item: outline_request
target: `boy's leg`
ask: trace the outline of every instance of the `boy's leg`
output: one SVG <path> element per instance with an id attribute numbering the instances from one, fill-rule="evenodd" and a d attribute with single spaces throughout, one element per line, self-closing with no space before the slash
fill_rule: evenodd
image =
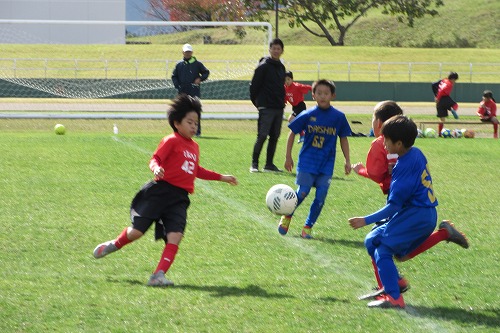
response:
<path id="1" fill-rule="evenodd" d="M 449 221 L 445 220 L 440 223 L 438 230 L 434 232 L 419 246 L 414 250 L 405 256 L 397 259 L 402 262 L 413 258 L 423 252 L 431 248 L 440 242 L 446 240 L 446 241 L 455 243 L 465 248 L 469 247 L 468 241 L 465 235 L 454 227 L 454 225 Z"/>
<path id="2" fill-rule="evenodd" d="M 96 259 L 102 258 L 103 257 L 122 248 L 124 246 L 128 244 L 141 237 L 144 234 L 140 231 L 131 227 L 126 227 L 118 236 L 115 240 L 108 241 L 100 244 L 95 248 L 93 254 Z"/>
<path id="3" fill-rule="evenodd" d="M 313 182 L 312 175 L 307 173 L 303 173 L 299 172 L 297 175 L 296 182 L 299 185 L 296 192 L 298 200 L 296 210 L 310 192 Z M 278 227 L 278 232 L 282 235 L 286 235 L 288 231 L 291 220 L 293 214 L 291 215 L 281 217 Z"/>
<path id="4" fill-rule="evenodd" d="M 494 131 L 493 138 L 498 139 L 498 128 L 499 122 L 497 118 L 496 117 L 492 117 L 491 122 L 492 120 L 493 126 Z"/>
<path id="5" fill-rule="evenodd" d="M 382 289 L 383 287 L 383 285 L 378 272 L 378 268 L 373 257 L 371 257 L 372 261 L 372 264 L 378 287 L 378 289 Z"/>
<path id="6" fill-rule="evenodd" d="M 388 247 L 382 244 L 376 247 L 374 255 L 375 261 L 379 271 L 379 274 L 385 290 L 385 295 L 381 296 L 381 298 L 368 304 L 369 307 L 384 307 L 382 308 L 391 307 L 404 308 L 405 306 L 404 300 L 400 292 L 400 289 L 398 284 L 399 274 L 392 258 L 393 256 L 392 250 Z"/>
<path id="7" fill-rule="evenodd" d="M 165 275 L 173 263 L 179 247 L 179 243 L 182 238 L 183 234 L 175 232 L 177 233 L 171 232 L 167 236 L 166 244 L 156 269 L 150 278 L 148 282 L 148 286 L 158 287 L 162 287 L 173 286 L 174 284 L 171 280 L 166 279 Z"/>
<path id="8" fill-rule="evenodd" d="M 308 239 L 312 238 L 311 231 L 312 228 L 316 222 L 321 212 L 324 205 L 329 188 L 331 177 L 325 175 L 321 175 L 317 177 L 315 183 L 316 189 L 315 198 L 311 204 L 309 213 L 306 219 L 302 233 L 302 238 Z"/>

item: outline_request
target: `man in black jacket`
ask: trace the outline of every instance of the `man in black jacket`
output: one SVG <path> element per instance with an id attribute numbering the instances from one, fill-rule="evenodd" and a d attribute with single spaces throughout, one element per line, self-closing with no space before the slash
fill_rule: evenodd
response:
<path id="1" fill-rule="evenodd" d="M 267 150 L 266 162 L 263 171 L 268 172 L 282 172 L 275 166 L 273 161 L 279 136 L 280 136 L 285 106 L 285 90 L 284 86 L 285 78 L 285 65 L 279 60 L 284 50 L 283 42 L 277 38 L 270 43 L 269 52 L 270 56 L 263 57 L 260 61 L 258 66 L 255 70 L 250 86 L 250 98 L 252 102 L 257 108 L 259 113 L 257 138 L 254 145 L 250 172 L 258 172 L 259 157 L 264 143 L 269 135 Z"/>
<path id="2" fill-rule="evenodd" d="M 177 63 L 171 77 L 175 88 L 176 88 L 179 94 L 184 93 L 190 96 L 201 98 L 200 83 L 208 78 L 210 72 L 204 65 L 193 56 L 193 47 L 189 44 L 184 44 L 182 49 L 183 53 L 183 59 Z M 197 136 L 201 136 L 201 120 L 200 118 L 197 134 Z"/>

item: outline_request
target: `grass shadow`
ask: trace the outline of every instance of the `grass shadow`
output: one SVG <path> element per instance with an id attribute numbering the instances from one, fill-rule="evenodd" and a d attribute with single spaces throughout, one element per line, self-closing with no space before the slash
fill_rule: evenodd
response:
<path id="1" fill-rule="evenodd" d="M 270 293 L 265 290 L 259 286 L 255 285 L 249 285 L 243 288 L 239 287 L 231 286 L 215 286 L 191 285 L 188 284 L 184 285 L 177 285 L 173 288 L 180 289 L 185 289 L 190 290 L 207 292 L 211 294 L 211 296 L 216 297 L 244 296 L 248 296 L 266 298 L 277 298 L 281 299 L 286 298 L 295 298 L 295 296 L 285 294 L 277 293 Z"/>
<path id="2" fill-rule="evenodd" d="M 439 307 L 411 306 L 407 305 L 406 310 L 407 313 L 413 316 L 421 318 L 430 317 L 442 320 L 457 321 L 462 322 L 465 324 L 473 326 L 478 325 L 482 325 L 494 328 L 500 329 L 500 309 L 496 308 L 481 311 L 469 310 L 459 308 Z"/>

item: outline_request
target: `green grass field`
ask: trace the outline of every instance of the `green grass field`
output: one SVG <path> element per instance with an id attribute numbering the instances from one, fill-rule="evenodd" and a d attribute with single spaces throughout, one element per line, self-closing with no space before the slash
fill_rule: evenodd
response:
<path id="1" fill-rule="evenodd" d="M 5 229 L 1 232 L 0 332 L 386 332 L 497 332 L 500 328 L 500 302 L 496 285 L 499 278 L 498 188 L 500 152 L 498 139 L 418 139 L 416 143 L 428 158 L 439 203 L 439 219 L 450 219 L 469 236 L 471 246 L 467 251 L 454 244 L 441 243 L 413 260 L 397 265 L 413 287 L 404 295 L 408 307 L 404 311 L 368 309 L 357 297 L 375 286 L 371 264 L 362 242 L 369 229 L 353 230 L 347 224 L 348 217 L 369 213 L 381 207 L 385 199 L 376 184 L 354 174 L 342 175 L 342 154 L 338 156 L 335 174 L 326 204 L 314 231 L 315 239 L 310 241 L 299 239 L 301 226 L 307 214 L 310 198 L 299 208 L 288 235 L 284 238 L 276 232 L 277 218 L 266 209 L 264 200 L 267 190 L 276 183 L 295 184 L 292 174 L 250 174 L 248 170 L 256 126 L 255 121 L 232 121 L 206 120 L 203 124 L 204 137 L 198 139 L 201 149 L 201 165 L 220 172 L 234 174 L 241 184 L 235 187 L 217 182 L 198 181 L 188 216 L 188 228 L 176 260 L 167 276 L 177 284 L 169 289 L 149 288 L 145 285 L 160 256 L 163 246 L 154 242 L 151 233 L 104 259 L 94 260 L 92 252 L 97 243 L 114 238 L 129 222 L 129 203 L 138 188 L 152 177 L 147 164 L 161 137 L 170 132 L 165 121 L 119 121 L 120 133 L 116 138 L 111 132 L 112 120 L 65 120 L 67 135 L 57 137 L 51 130 L 57 120 L 0 120 L 2 199 L 0 214 Z M 351 138 L 351 162 L 364 161 L 371 138 Z M 284 158 L 284 137 L 278 147 L 276 162 L 281 165 Z"/>

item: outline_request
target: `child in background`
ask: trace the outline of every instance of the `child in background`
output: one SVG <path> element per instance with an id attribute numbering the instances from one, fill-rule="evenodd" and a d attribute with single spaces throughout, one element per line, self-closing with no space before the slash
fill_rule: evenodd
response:
<path id="1" fill-rule="evenodd" d="M 438 133 L 441 137 L 441 132 L 444 126 L 445 121 L 448 116 L 448 109 L 452 113 L 455 119 L 459 118 L 457 113 L 458 105 L 450 96 L 455 83 L 459 77 L 456 72 L 450 72 L 447 78 L 440 80 L 438 86 L 437 91 L 433 90 L 435 94 L 435 98 L 437 113 L 437 117 L 441 118 L 438 127 Z"/>
<path id="2" fill-rule="evenodd" d="M 385 148 L 384 139 L 381 130 L 383 123 L 394 116 L 403 114 L 402 108 L 395 101 L 387 100 L 378 103 L 375 107 L 372 122 L 372 126 L 376 139 L 372 141 L 370 149 L 367 154 L 366 167 L 361 163 L 353 164 L 352 169 L 359 175 L 370 179 L 379 184 L 381 189 L 384 194 L 388 194 L 391 182 L 392 169 L 398 156 L 391 156 Z M 420 246 L 404 257 L 395 258 L 400 261 L 406 261 L 427 250 L 442 241 L 453 242 L 465 248 L 468 248 L 468 242 L 465 236 L 455 228 L 453 224 L 448 221 L 444 221 L 439 225 L 439 229 L 430 235 Z M 372 298 L 381 295 L 384 291 L 375 262 L 372 261 L 378 286 L 375 292 L 360 297 L 360 299 Z M 407 291 L 409 287 L 408 283 L 405 278 L 400 277 L 398 282 L 401 292 Z M 385 221 L 376 223 L 380 224 Z"/>
<path id="3" fill-rule="evenodd" d="M 496 102 L 491 91 L 489 90 L 485 90 L 482 96 L 482 100 L 477 111 L 477 114 L 480 118 L 482 122 L 490 122 L 493 124 L 494 132 L 494 138 L 498 140 L 498 127 L 499 121 L 496 116 L 497 107 Z"/>
<path id="4" fill-rule="evenodd" d="M 312 86 L 312 97 L 318 102 L 316 106 L 302 112 L 288 124 L 289 130 L 284 168 L 291 172 L 294 165 L 292 154 L 292 149 L 296 134 L 305 131 L 304 142 L 298 157 L 297 174 L 296 178 L 298 203 L 297 208 L 308 195 L 312 187 L 316 188 L 315 198 L 312 203 L 301 234 L 302 238 L 308 239 L 312 238 L 311 231 L 319 216 L 323 207 L 333 175 L 336 152 L 337 139 L 340 138 L 340 144 L 345 160 L 344 170 L 346 175 L 350 173 L 351 169 L 348 138 L 351 134 L 351 130 L 344 114 L 329 104 L 335 97 L 335 86 L 332 82 L 325 80 L 318 80 Z M 282 216 L 277 231 L 282 235 L 287 235 L 292 216 Z"/>
<path id="5" fill-rule="evenodd" d="M 397 103 L 390 100 L 380 102 L 375 106 L 372 121 L 372 128 L 376 139 L 372 141 L 370 149 L 368 152 L 366 162 L 366 168 L 361 162 L 351 165 L 354 172 L 362 176 L 370 179 L 378 183 L 383 193 L 388 195 L 391 179 L 391 170 L 390 165 L 396 162 L 394 161 L 389 161 L 388 153 L 384 145 L 384 139 L 380 131 L 383 123 L 394 115 L 402 115 L 403 111 Z"/>
<path id="6" fill-rule="evenodd" d="M 384 122 L 381 130 L 388 153 L 399 155 L 398 160 L 393 170 L 391 184 L 387 204 L 378 211 L 363 217 L 354 217 L 349 219 L 349 223 L 354 230 L 387 218 L 388 222 L 372 230 L 365 238 L 365 245 L 370 256 L 376 264 L 381 281 L 385 290 L 385 294 L 378 296 L 377 300 L 368 303 L 369 307 L 392 308 L 405 308 L 405 303 L 398 284 L 399 276 L 393 257 L 403 257 L 425 241 L 432 233 L 436 225 L 437 216 L 436 207 L 438 203 L 432 187 L 432 179 L 428 167 L 427 159 L 419 149 L 413 146 L 417 133 L 417 127 L 412 120 L 402 115 L 397 115 Z"/>
<path id="7" fill-rule="evenodd" d="M 143 186 L 132 201 L 130 210 L 131 214 L 132 225 L 125 228 L 117 238 L 98 245 L 93 252 L 94 258 L 99 259 L 142 237 L 147 230 L 155 223 L 155 240 L 163 239 L 166 244 L 157 267 L 147 284 L 151 286 L 163 287 L 173 285 L 172 281 L 166 279 L 165 274 L 173 263 L 186 227 L 187 211 L 190 201 L 188 194 L 194 193 L 195 178 L 222 181 L 233 185 L 237 185 L 236 177 L 229 175 L 224 175 L 205 169 L 199 165 L 199 146 L 192 138 L 196 135 L 201 111 L 201 104 L 198 98 L 182 94 L 176 97 L 168 112 L 168 121 L 174 132 L 163 138 L 149 162 L 149 167 L 154 175 L 154 179 Z"/>
<path id="8" fill-rule="evenodd" d="M 304 101 L 304 95 L 311 91 L 312 86 L 294 82 L 293 78 L 293 74 L 290 70 L 285 73 L 285 102 L 291 103 L 293 112 L 288 119 L 289 124 L 299 114 L 303 111 L 307 109 L 306 105 Z M 298 142 L 299 143 L 303 142 L 304 132 L 301 132 Z"/>

